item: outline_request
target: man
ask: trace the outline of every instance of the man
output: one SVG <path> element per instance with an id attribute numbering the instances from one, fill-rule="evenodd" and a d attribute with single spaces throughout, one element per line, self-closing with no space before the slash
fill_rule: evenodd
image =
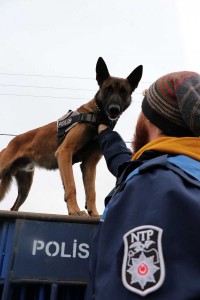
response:
<path id="1" fill-rule="evenodd" d="M 106 207 L 94 240 L 94 246 L 90 266 L 90 278 L 88 290 L 88 299 L 103 300 L 118 300 L 141 299 L 144 295 L 146 299 L 163 300 L 179 300 L 200 299 L 200 138 L 200 75 L 193 72 L 175 72 L 162 77 L 149 87 L 142 103 L 142 110 L 137 122 L 135 135 L 132 144 L 134 152 L 133 156 L 119 135 L 104 125 L 99 125 L 99 141 L 109 169 L 117 178 L 116 186 L 106 199 Z"/>

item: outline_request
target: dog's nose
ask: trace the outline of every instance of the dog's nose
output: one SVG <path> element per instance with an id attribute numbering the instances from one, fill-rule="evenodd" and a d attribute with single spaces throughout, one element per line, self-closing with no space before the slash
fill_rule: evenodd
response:
<path id="1" fill-rule="evenodd" d="M 110 106 L 109 104 L 108 111 L 109 109 L 109 114 L 112 116 L 113 115 L 117 116 L 118 115 L 121 113 L 121 107 L 117 104 L 111 104 Z"/>

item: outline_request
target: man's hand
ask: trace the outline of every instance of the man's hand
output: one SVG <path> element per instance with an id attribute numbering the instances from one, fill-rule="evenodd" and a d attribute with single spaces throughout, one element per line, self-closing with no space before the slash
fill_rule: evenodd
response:
<path id="1" fill-rule="evenodd" d="M 98 127 L 98 133 L 99 133 L 104 130 L 108 128 L 109 127 L 104 124 L 100 124 Z"/>

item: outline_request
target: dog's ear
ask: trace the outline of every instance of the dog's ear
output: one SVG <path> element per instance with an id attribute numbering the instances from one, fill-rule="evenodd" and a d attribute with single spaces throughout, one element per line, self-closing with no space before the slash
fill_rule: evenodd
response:
<path id="1" fill-rule="evenodd" d="M 108 69 L 105 62 L 104 61 L 102 57 L 99 57 L 99 58 L 96 65 L 96 80 L 97 80 L 99 87 L 100 85 L 100 88 L 103 83 L 110 75 L 108 71 Z"/>
<path id="2" fill-rule="evenodd" d="M 140 65 L 139 66 L 132 71 L 132 72 L 127 78 L 128 81 L 131 86 L 133 92 L 136 89 L 139 83 L 139 82 L 141 79 L 143 71 L 143 67 L 144 66 Z"/>

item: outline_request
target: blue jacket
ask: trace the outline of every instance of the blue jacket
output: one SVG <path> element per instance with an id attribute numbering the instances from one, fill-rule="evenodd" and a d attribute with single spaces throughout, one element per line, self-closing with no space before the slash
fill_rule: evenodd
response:
<path id="1" fill-rule="evenodd" d="M 158 300 L 179 300 L 200 299 L 200 162 L 184 156 L 173 156 L 153 151 L 147 151 L 136 161 L 131 161 L 131 152 L 126 147 L 121 138 L 117 133 L 107 129 L 100 134 L 99 139 L 109 170 L 117 177 L 116 187 L 107 198 L 108 203 L 94 239 L 92 254 L 90 262 L 90 279 L 88 289 L 88 300 L 95 300 L 130 300 L 144 298 Z"/>

